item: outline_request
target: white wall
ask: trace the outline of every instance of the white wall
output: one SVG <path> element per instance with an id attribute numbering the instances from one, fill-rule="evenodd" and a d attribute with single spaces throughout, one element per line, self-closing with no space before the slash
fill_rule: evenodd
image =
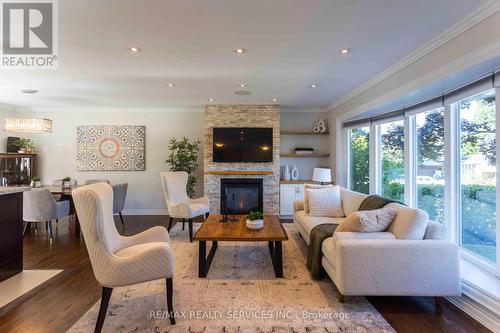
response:
<path id="1" fill-rule="evenodd" d="M 321 118 L 328 123 L 328 113 L 320 109 L 297 111 L 290 111 L 285 109 L 281 114 L 281 131 L 312 131 L 313 123 Z M 291 153 L 295 147 L 313 147 L 319 153 L 328 153 L 330 150 L 328 137 L 324 136 L 313 136 L 285 135 L 281 137 L 281 142 L 280 153 Z M 294 158 L 280 157 L 281 166 L 288 165 L 292 168 L 295 164 L 299 171 L 299 179 L 304 180 L 311 180 L 314 167 L 329 167 L 329 160 L 326 158 Z M 329 130 L 332 131 L 332 126 L 328 125 Z M 333 129 L 335 127 L 333 123 Z"/>
<path id="2" fill-rule="evenodd" d="M 448 32 L 450 37 L 440 36 L 441 46 L 434 45 L 439 41 L 432 41 L 409 57 L 372 80 L 365 86 L 333 104 L 329 109 L 330 133 L 338 132 L 330 137 L 330 154 L 338 158 L 330 160 L 332 168 L 343 165 L 343 158 L 336 151 L 339 146 L 341 137 L 339 129 L 340 121 L 368 111 L 374 108 L 385 104 L 399 97 L 407 95 L 422 88 L 451 76 L 461 71 L 500 55 L 500 13 L 498 3 L 490 13 L 478 13 L 477 16 L 463 22 L 452 31 Z M 338 177 L 345 178 L 345 172 L 341 170 L 336 172 Z M 337 123 L 337 129 L 334 129 L 335 123 Z"/>
<path id="3" fill-rule="evenodd" d="M 6 136 L 13 136 L 30 137 L 34 139 L 37 152 L 39 156 L 39 174 L 44 184 L 51 184 L 53 180 L 68 176 L 77 179 L 79 184 L 89 179 L 107 178 L 113 183 L 127 182 L 129 186 L 124 214 L 166 214 L 166 209 L 159 175 L 160 171 L 168 170 L 168 165 L 164 162 L 168 154 L 167 144 L 171 138 L 185 136 L 201 140 L 203 136 L 203 109 L 156 110 L 152 111 L 134 110 L 117 110 L 103 109 L 101 110 L 78 110 L 35 113 L 0 111 L 0 123 L 5 118 L 10 116 L 21 117 L 45 117 L 53 120 L 53 132 L 49 134 L 26 134 L 22 135 L 3 132 L 3 125 L 0 131 L 0 151 L 4 152 L 6 148 Z M 76 128 L 80 125 L 106 125 L 104 124 L 125 125 L 146 125 L 146 172 L 76 172 Z M 203 154 L 200 150 L 199 158 L 200 168 L 198 193 L 203 193 L 202 188 L 202 158 Z"/>

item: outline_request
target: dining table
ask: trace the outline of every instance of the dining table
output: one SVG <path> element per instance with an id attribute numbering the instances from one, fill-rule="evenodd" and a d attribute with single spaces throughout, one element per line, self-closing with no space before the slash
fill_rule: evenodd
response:
<path id="1" fill-rule="evenodd" d="M 62 186 L 54 185 L 44 185 L 41 187 L 47 189 L 55 196 L 60 196 L 60 201 L 67 200 L 70 202 L 70 215 L 74 215 L 75 227 L 75 234 L 76 238 L 80 238 L 81 231 L 78 216 L 75 208 L 74 201 L 72 195 L 72 189 L 73 189 L 79 186 L 74 186 L 70 188 L 62 188 Z"/>

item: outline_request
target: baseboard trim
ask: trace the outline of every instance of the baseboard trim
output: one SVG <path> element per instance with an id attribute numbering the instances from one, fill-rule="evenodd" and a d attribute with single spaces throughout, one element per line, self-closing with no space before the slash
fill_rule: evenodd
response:
<path id="1" fill-rule="evenodd" d="M 166 209 L 124 209 L 122 212 L 123 215 L 168 215 L 168 210 Z"/>
<path id="2" fill-rule="evenodd" d="M 459 297 L 447 297 L 446 299 L 493 332 L 500 332 L 500 313 L 495 311 L 500 307 L 499 302 L 486 293 L 463 280 L 462 286 L 463 288 L 463 296 Z"/>

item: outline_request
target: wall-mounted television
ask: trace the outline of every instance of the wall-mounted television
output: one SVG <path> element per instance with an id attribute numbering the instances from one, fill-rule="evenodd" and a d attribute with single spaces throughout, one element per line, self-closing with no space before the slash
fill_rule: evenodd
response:
<path id="1" fill-rule="evenodd" d="M 273 161 L 273 128 L 213 128 L 213 162 L 223 163 L 236 162 L 252 162 L 261 163 Z"/>

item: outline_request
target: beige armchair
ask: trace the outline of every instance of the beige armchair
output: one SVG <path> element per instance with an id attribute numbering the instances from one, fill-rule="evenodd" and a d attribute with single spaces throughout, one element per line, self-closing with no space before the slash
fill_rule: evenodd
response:
<path id="1" fill-rule="evenodd" d="M 158 279 L 166 278 L 167 307 L 171 324 L 175 324 L 172 301 L 173 287 L 173 270 L 174 260 L 167 230 L 163 227 L 157 226 L 131 237 L 121 236 L 116 229 L 113 218 L 113 191 L 111 185 L 104 183 L 98 183 L 73 189 L 72 194 L 91 262 L 95 277 L 103 289 L 100 309 L 96 325 L 95 332 L 101 332 L 111 294 L 114 287 L 126 286 Z"/>
<path id="2" fill-rule="evenodd" d="M 187 172 L 183 171 L 177 171 L 175 172 L 161 172 L 160 174 L 167 206 L 170 219 L 168 229 L 169 231 L 172 226 L 173 220 L 175 218 L 179 218 L 183 220 L 183 224 L 186 219 L 188 220 L 190 241 L 193 242 L 193 218 L 200 216 L 208 217 L 209 211 L 209 198 L 205 196 L 195 199 L 189 198 L 186 191 L 188 176 Z"/>

